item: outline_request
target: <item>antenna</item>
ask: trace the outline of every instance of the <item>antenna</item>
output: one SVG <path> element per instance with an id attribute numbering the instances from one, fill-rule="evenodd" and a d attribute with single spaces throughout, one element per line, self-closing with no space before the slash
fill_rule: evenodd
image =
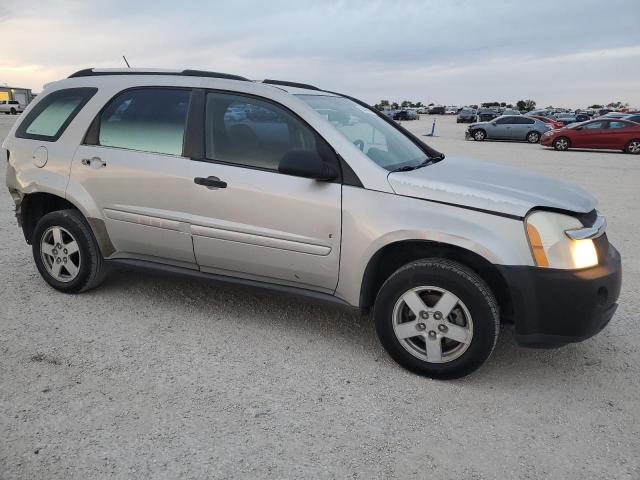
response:
<path id="1" fill-rule="evenodd" d="M 125 56 L 123 54 L 122 58 L 123 58 L 125 63 L 127 66 L 127 68 L 131 68 Z"/>

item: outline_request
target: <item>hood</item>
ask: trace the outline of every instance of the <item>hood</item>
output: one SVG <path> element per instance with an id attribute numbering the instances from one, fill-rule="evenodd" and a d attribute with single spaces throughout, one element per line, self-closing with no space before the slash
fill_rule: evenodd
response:
<path id="1" fill-rule="evenodd" d="M 411 171 L 390 173 L 388 177 L 388 181 L 396 194 L 458 205 L 523 217 L 534 207 L 544 207 L 565 210 L 580 213 L 587 213 L 595 208 L 596 200 L 592 195 L 577 185 L 552 179 L 543 175 L 526 170 L 467 158 L 447 156 L 444 160 L 430 166 Z"/>

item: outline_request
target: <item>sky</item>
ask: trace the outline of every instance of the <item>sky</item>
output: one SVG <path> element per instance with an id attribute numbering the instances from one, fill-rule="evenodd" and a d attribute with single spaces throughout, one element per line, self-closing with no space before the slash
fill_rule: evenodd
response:
<path id="1" fill-rule="evenodd" d="M 488 0 L 318 1 L 296 0 L 171 1 L 157 0 L 0 0 L 0 83 L 40 91 L 43 85 L 87 67 L 124 67 L 123 54 L 133 67 L 204 69 L 236 74 L 255 79 L 274 78 L 308 83 L 361 98 L 368 102 L 409 100 L 448 105 L 475 104 L 488 101 L 514 103 L 520 99 L 534 99 L 539 106 L 581 107 L 619 100 L 640 108 L 640 0 Z"/>

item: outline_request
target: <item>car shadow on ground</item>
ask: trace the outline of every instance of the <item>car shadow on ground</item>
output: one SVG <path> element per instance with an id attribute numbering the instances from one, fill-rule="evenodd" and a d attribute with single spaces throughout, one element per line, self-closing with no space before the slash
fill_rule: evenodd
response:
<path id="1" fill-rule="evenodd" d="M 625 152 L 621 150 L 617 150 L 611 149 L 612 150 L 602 149 L 586 149 L 570 148 L 570 149 L 562 152 L 560 152 L 564 154 L 569 153 L 578 153 L 582 152 L 591 153 L 616 154 L 621 155 L 630 155 Z M 540 146 L 546 151 L 557 151 L 551 146 Z"/>
<path id="2" fill-rule="evenodd" d="M 113 272 L 94 294 L 113 295 L 139 295 L 132 301 L 162 308 L 162 304 L 171 303 L 173 308 L 184 308 L 199 315 L 208 316 L 213 312 L 232 310 L 234 315 L 217 321 L 232 322 L 253 322 L 267 328 L 265 317 L 271 322 L 274 330 L 290 332 L 293 337 L 322 336 L 327 342 L 338 341 L 341 349 L 346 344 L 369 356 L 372 361 L 377 361 L 380 368 L 401 369 L 386 354 L 377 339 L 372 315 L 362 316 L 358 310 L 287 294 L 241 286 L 234 286 L 212 281 L 201 281 L 175 275 L 159 275 L 143 272 L 122 270 Z M 527 377 L 528 382 L 540 387 L 553 387 L 575 382 L 581 384 L 585 382 L 580 372 L 606 374 L 603 370 L 598 369 L 607 350 L 597 346 L 598 339 L 557 349 L 545 350 L 522 348 L 516 343 L 513 325 L 503 323 L 496 347 L 489 361 L 471 376 L 455 381 L 465 384 L 504 383 L 498 379 Z M 154 284 L 152 289 L 148 289 L 150 281 Z"/>

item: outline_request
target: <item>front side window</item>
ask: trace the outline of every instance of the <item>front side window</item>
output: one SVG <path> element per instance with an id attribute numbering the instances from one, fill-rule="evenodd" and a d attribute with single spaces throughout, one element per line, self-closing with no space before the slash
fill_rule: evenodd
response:
<path id="1" fill-rule="evenodd" d="M 59 138 L 76 115 L 89 100 L 97 92 L 97 88 L 71 88 L 52 92 L 42 99 L 29 113 L 16 132 L 16 137 L 48 141 L 55 141 Z"/>
<path id="2" fill-rule="evenodd" d="M 189 90 L 164 88 L 146 88 L 126 91 L 114 98 L 100 116 L 98 142 L 101 146 L 122 148 L 147 152 L 176 155 L 182 155 L 183 145 L 188 108 L 191 94 Z"/>
<path id="3" fill-rule="evenodd" d="M 517 123 L 517 119 L 514 117 L 502 117 L 495 120 L 495 123 L 499 125 L 513 124 Z"/>
<path id="4" fill-rule="evenodd" d="M 598 122 L 594 122 L 584 125 L 583 126 L 584 129 L 602 129 L 606 128 L 606 122 L 602 121 L 596 121 Z"/>
<path id="5" fill-rule="evenodd" d="M 378 165 L 390 171 L 405 166 L 412 166 L 427 160 L 427 155 L 410 139 L 372 111 L 347 98 L 341 97 L 321 95 L 299 95 L 298 97 L 310 106 L 330 123 L 344 136 L 355 144 L 366 155 Z"/>
<path id="6" fill-rule="evenodd" d="M 207 94 L 205 131 L 206 141 L 206 157 L 211 160 L 251 167 L 277 171 L 281 160 L 285 154 L 293 150 L 318 150 L 316 135 L 310 128 L 288 111 L 269 102 L 252 97 L 223 93 L 213 92 Z"/>

